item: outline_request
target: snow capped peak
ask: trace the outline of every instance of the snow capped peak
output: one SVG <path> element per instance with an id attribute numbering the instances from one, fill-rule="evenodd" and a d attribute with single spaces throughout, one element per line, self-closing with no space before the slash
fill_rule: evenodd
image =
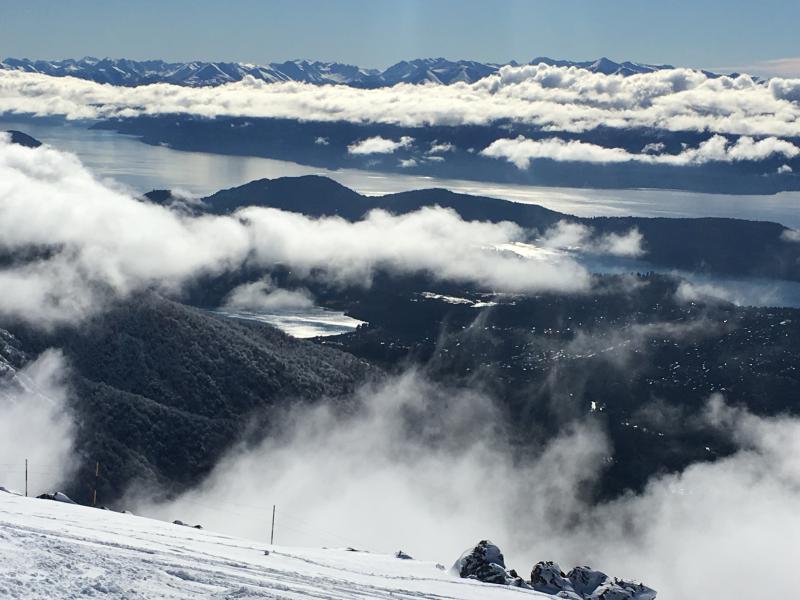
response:
<path id="1" fill-rule="evenodd" d="M 128 59 L 86 57 L 53 61 L 7 58 L 0 61 L 0 69 L 19 70 L 55 76 L 71 76 L 103 83 L 132 86 L 161 82 L 194 87 L 213 86 L 239 81 L 248 76 L 267 82 L 296 81 L 317 84 L 339 84 L 370 88 L 392 86 L 401 83 L 419 84 L 428 83 L 447 85 L 460 82 L 471 83 L 495 73 L 504 65 L 467 60 L 451 60 L 441 57 L 433 57 L 401 61 L 383 70 L 365 68 L 343 63 L 297 59 L 263 65 L 240 62 L 218 62 L 196 61 L 170 63 L 160 60 L 135 61 Z M 592 61 L 578 62 L 536 57 L 529 64 L 546 64 L 556 66 L 571 66 L 605 74 L 632 75 L 671 67 L 629 62 L 617 63 L 605 57 Z M 514 60 L 505 65 L 519 66 Z"/>

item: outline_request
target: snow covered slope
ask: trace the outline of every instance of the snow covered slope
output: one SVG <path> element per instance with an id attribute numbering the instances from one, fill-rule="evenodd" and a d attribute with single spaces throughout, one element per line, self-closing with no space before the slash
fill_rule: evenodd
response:
<path id="1" fill-rule="evenodd" d="M 425 599 L 473 599 L 554 598 L 538 592 L 459 579 L 448 571 L 454 557 L 442 557 L 446 571 L 432 563 L 337 549 L 306 549 L 282 547 L 135 516 L 51 501 L 20 497 L 0 491 L 0 599 L 19 599 L 97 597 L 112 599 L 161 598 L 169 599 L 228 598 Z M 255 537 L 264 533 L 253 531 Z"/>

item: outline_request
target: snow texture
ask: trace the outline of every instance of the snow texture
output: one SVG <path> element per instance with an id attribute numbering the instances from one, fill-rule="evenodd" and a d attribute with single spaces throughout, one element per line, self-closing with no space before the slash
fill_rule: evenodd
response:
<path id="1" fill-rule="evenodd" d="M 473 579 L 461 579 L 433 563 L 341 549 L 304 549 L 276 546 L 121 513 L 0 493 L 0 599 L 15 600 L 95 597 L 111 600 L 152 598 L 197 600 L 203 598 L 291 599 L 308 598 L 343 600 L 366 598 L 404 600 L 444 599 L 485 600 L 521 598 L 553 598 L 531 590 L 482 583 Z M 254 537 L 265 536 L 267 532 L 252 531 Z"/>

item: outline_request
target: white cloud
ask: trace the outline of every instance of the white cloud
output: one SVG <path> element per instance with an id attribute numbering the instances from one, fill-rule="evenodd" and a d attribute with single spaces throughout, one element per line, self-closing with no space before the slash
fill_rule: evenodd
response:
<path id="1" fill-rule="evenodd" d="M 403 168 L 409 168 L 414 167 L 418 165 L 417 161 L 413 158 L 408 158 L 410 159 L 401 159 L 399 162 L 399 166 Z"/>
<path id="2" fill-rule="evenodd" d="M 453 151 L 457 148 L 451 143 L 447 142 L 441 143 L 437 141 L 434 141 L 427 152 L 430 155 L 444 153 Z"/>
<path id="3" fill-rule="evenodd" d="M 684 148 L 679 154 L 653 153 L 655 146 L 644 148 L 642 153 L 631 153 L 622 148 L 610 148 L 576 140 L 567 141 L 557 138 L 534 140 L 519 136 L 513 139 L 506 138 L 496 140 L 480 152 L 485 156 L 506 159 L 520 169 L 528 169 L 532 160 L 541 159 L 607 164 L 633 162 L 657 165 L 688 166 L 716 162 L 759 161 L 775 156 L 793 158 L 800 154 L 800 147 L 788 141 L 770 137 L 756 141 L 752 137 L 744 136 L 732 142 L 720 135 L 715 135 L 693 148 Z"/>
<path id="4" fill-rule="evenodd" d="M 20 492 L 24 491 L 24 466 L 27 459 L 29 466 L 29 493 L 35 495 L 45 492 L 57 491 L 60 484 L 68 481 L 75 466 L 74 445 L 74 425 L 67 406 L 68 391 L 65 381 L 67 371 L 62 353 L 50 349 L 19 371 L 4 374 L 0 360 L 0 455 L 4 459 L 0 469 L 0 485 Z"/>
<path id="5" fill-rule="evenodd" d="M 408 147 L 413 142 L 413 138 L 408 136 L 403 136 L 397 141 L 377 136 L 364 139 L 348 145 L 348 152 L 351 154 L 363 155 L 376 154 L 390 154 L 399 149 Z"/>
<path id="6" fill-rule="evenodd" d="M 635 227 L 622 234 L 612 233 L 596 236 L 591 228 L 583 224 L 561 220 L 543 233 L 537 241 L 540 246 L 551 249 L 629 257 L 637 257 L 644 254 L 644 237 Z"/>
<path id="7" fill-rule="evenodd" d="M 271 513 L 262 507 L 277 503 L 277 539 L 281 544 L 353 546 L 380 552 L 393 552 L 400 548 L 421 559 L 450 562 L 479 539 L 489 538 L 500 545 L 510 566 L 525 574 L 537 560 L 556 560 L 564 567 L 588 564 L 614 576 L 642 580 L 666 598 L 762 598 L 766 584 L 770 594 L 780 598 L 795 597 L 795 545 L 800 533 L 800 461 L 800 420 L 788 418 L 766 419 L 726 407 L 720 396 L 712 398 L 702 419 L 731 437 L 740 450 L 713 463 L 696 463 L 677 473 L 654 477 L 642 492 L 595 505 L 588 503 L 584 491 L 596 481 L 613 456 L 608 440 L 597 424 L 587 420 L 563 431 L 523 460 L 514 453 L 495 404 L 474 390 L 441 388 L 412 373 L 361 390 L 356 396 L 357 411 L 339 411 L 329 406 L 294 411 L 280 432 L 260 445 L 235 448 L 202 485 L 171 503 L 157 506 L 140 500 L 136 511 L 170 520 L 179 517 L 242 536 L 269 529 Z M 768 567 L 768 576 L 751 576 L 754 560 Z M 331 495 L 330 473 L 335 473 L 336 493 Z"/>
<path id="8" fill-rule="evenodd" d="M 254 312 L 306 308 L 314 306 L 314 299 L 306 289 L 291 290 L 276 288 L 271 280 L 259 280 L 259 281 L 243 284 L 235 288 L 229 293 L 224 302 L 224 307 L 229 309 L 250 311 Z"/>
<path id="9" fill-rule="evenodd" d="M 313 142 L 317 145 L 322 145 L 326 146 L 330 144 L 329 138 L 320 136 L 315 138 L 315 142 Z"/>
<path id="10" fill-rule="evenodd" d="M 788 165 L 785 164 L 780 166 L 777 170 L 778 175 L 779 174 L 785 174 L 792 173 L 793 171 L 792 167 Z"/>
<path id="11" fill-rule="evenodd" d="M 37 260 L 0 267 L 0 314 L 18 317 L 43 326 L 79 320 L 101 309 L 106 302 L 149 287 L 172 293 L 188 280 L 205 273 L 222 273 L 247 263 L 266 267 L 279 263 L 290 265 L 296 274 L 321 277 L 338 284 L 368 285 L 378 269 L 404 273 L 426 272 L 442 279 L 470 282 L 483 289 L 517 292 L 551 289 L 579 291 L 589 287 L 589 274 L 568 256 L 534 264 L 490 249 L 525 239 L 527 233 L 512 223 L 465 222 L 454 212 L 434 207 L 398 216 L 375 210 L 355 224 L 336 217 L 315 219 L 300 214 L 255 207 L 243 209 L 230 216 L 193 216 L 165 207 L 139 201 L 96 180 L 73 156 L 45 147 L 31 149 L 0 141 L 0 253 L 45 248 L 50 251 Z"/>
<path id="12" fill-rule="evenodd" d="M 642 149 L 642 153 L 647 154 L 651 153 L 656 154 L 661 153 L 665 148 L 665 144 L 661 143 L 647 143 Z"/>
<path id="13" fill-rule="evenodd" d="M 458 83 L 446 86 L 401 84 L 390 88 L 360 89 L 347 86 L 319 86 L 295 82 L 268 83 L 251 78 L 214 88 L 192 88 L 162 84 L 134 87 L 116 87 L 67 77 L 59 78 L 8 70 L 0 71 L 0 112 L 11 111 L 48 115 L 61 114 L 73 119 L 139 115 L 184 113 L 209 117 L 220 116 L 267 117 L 363 123 L 386 123 L 410 126 L 484 124 L 506 119 L 538 126 L 546 130 L 581 132 L 600 126 L 624 128 L 645 127 L 674 131 L 691 130 L 727 134 L 786 137 L 800 136 L 800 79 L 775 78 L 764 84 L 747 76 L 710 78 L 699 71 L 684 69 L 663 70 L 627 77 L 589 72 L 583 69 L 538 65 L 501 68 L 499 72 L 472 84 Z"/>

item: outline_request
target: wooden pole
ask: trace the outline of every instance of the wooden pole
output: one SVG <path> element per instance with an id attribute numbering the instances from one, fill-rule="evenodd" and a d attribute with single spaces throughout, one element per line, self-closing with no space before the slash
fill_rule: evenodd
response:
<path id="1" fill-rule="evenodd" d="M 97 488 L 99 476 L 99 461 L 97 461 L 96 464 L 95 479 L 95 483 L 93 493 L 93 497 L 92 506 L 94 507 L 96 506 L 97 494 Z"/>
<path id="2" fill-rule="evenodd" d="M 274 543 L 274 537 L 275 521 L 276 505 L 273 505 L 272 520 L 271 534 L 270 543 L 272 546 Z"/>

